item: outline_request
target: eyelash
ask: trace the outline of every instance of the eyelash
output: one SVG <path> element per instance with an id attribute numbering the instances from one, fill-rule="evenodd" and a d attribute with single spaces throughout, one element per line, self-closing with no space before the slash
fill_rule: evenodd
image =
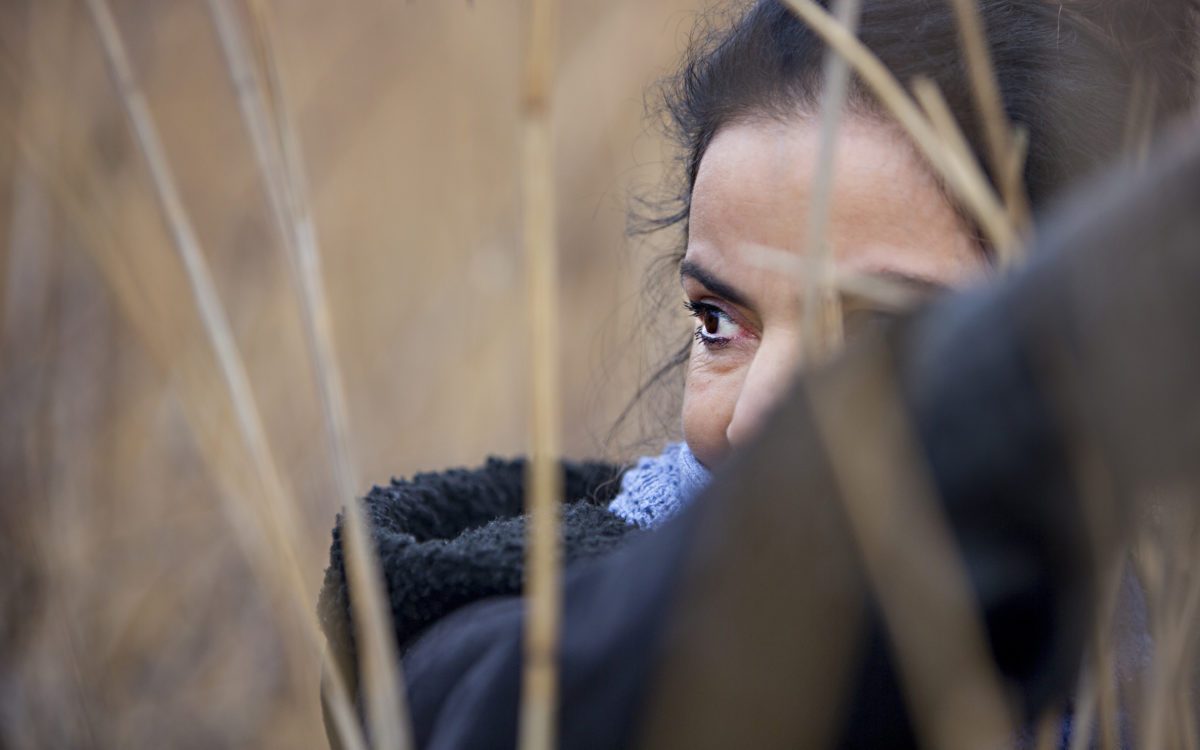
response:
<path id="1" fill-rule="evenodd" d="M 701 321 L 693 333 L 693 337 L 703 345 L 710 350 L 720 349 L 729 345 L 731 339 L 727 337 L 715 337 L 704 333 L 703 316 L 711 314 L 730 320 L 729 315 L 714 305 L 702 302 L 685 301 L 684 306 L 693 317 Z"/>

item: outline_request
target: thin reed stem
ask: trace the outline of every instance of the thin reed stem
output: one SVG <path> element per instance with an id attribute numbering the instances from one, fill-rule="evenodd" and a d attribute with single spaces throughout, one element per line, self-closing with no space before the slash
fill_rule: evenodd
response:
<path id="1" fill-rule="evenodd" d="M 805 248 L 812 261 L 812 272 L 806 275 L 803 300 L 802 341 L 807 361 L 814 362 L 827 357 L 841 345 L 844 334 L 840 296 L 829 272 L 833 251 L 828 241 L 827 230 L 832 193 L 837 136 L 844 109 L 849 83 L 849 67 L 845 58 L 831 48 L 826 52 L 823 92 L 820 113 L 819 154 L 807 218 Z M 850 35 L 856 34 L 861 4 L 860 0 L 838 0 L 835 10 L 837 20 Z"/>
<path id="2" fill-rule="evenodd" d="M 1137 166 L 1145 165 L 1153 132 L 1158 93 L 1157 83 L 1143 75 L 1135 75 L 1127 101 L 1126 123 L 1123 139 L 1123 151 Z"/>
<path id="3" fill-rule="evenodd" d="M 827 282 L 837 294 L 856 296 L 884 310 L 900 312 L 908 310 L 923 300 L 923 296 L 916 292 L 911 285 L 882 274 L 864 273 L 836 265 L 825 270 L 828 275 Z M 798 256 L 787 250 L 752 244 L 743 244 L 737 247 L 737 252 L 750 264 L 756 267 L 789 274 L 800 284 L 806 284 L 809 276 L 818 272 L 812 259 Z"/>
<path id="4" fill-rule="evenodd" d="M 1097 708 L 1098 698 L 1096 687 L 1097 683 L 1093 674 L 1094 668 L 1092 661 L 1087 660 L 1080 673 L 1075 694 L 1074 712 L 1071 723 L 1071 732 L 1069 750 L 1086 750 L 1090 747 Z"/>
<path id="5" fill-rule="evenodd" d="M 401 685 L 398 654 L 380 566 L 357 496 L 358 483 L 351 451 L 348 412 L 334 345 L 331 317 L 320 267 L 320 254 L 299 158 L 298 138 L 290 121 L 278 74 L 268 77 L 275 82 L 275 107 L 269 105 L 260 76 L 231 0 L 209 0 L 209 6 L 265 187 L 276 229 L 283 243 L 301 315 L 310 362 L 318 386 L 328 451 L 331 457 L 337 494 L 345 503 L 345 556 L 358 655 L 359 671 L 362 676 L 372 746 L 388 750 L 411 746 L 407 708 Z M 265 12 L 256 2 L 248 9 L 257 28 L 259 43 L 270 44 Z M 274 60 L 267 46 L 262 61 L 273 71 Z"/>
<path id="6" fill-rule="evenodd" d="M 1121 555 L 1116 561 L 1101 582 L 1102 598 L 1094 621 L 1092 659 L 1094 669 L 1097 721 L 1101 750 L 1115 750 L 1120 744 L 1119 715 L 1120 711 L 1115 658 L 1114 653 L 1116 646 L 1114 638 L 1115 619 L 1124 568 L 1125 556 Z"/>
<path id="7" fill-rule="evenodd" d="M 1200 648 L 1200 559 L 1200 512 L 1189 506 L 1195 498 L 1183 496 L 1168 499 L 1163 505 L 1171 504 L 1176 514 L 1183 515 L 1161 530 L 1161 535 L 1153 549 L 1157 552 L 1162 571 L 1156 598 L 1158 606 L 1151 610 L 1155 650 L 1143 698 L 1146 714 L 1143 718 L 1142 746 L 1155 747 L 1164 745 L 1183 747 L 1197 742 L 1195 706 L 1181 699 L 1191 693 L 1197 653 Z"/>
<path id="8" fill-rule="evenodd" d="M 929 119 L 931 125 L 944 144 L 954 152 L 962 163 L 974 165 L 975 170 L 979 169 L 978 160 L 937 85 L 928 77 L 916 76 L 911 83 L 914 96 Z M 1024 227 L 1028 223 L 1027 210 L 1020 207 L 1024 200 L 1023 177 L 1028 145 L 1028 131 L 1019 127 L 1013 130 L 1013 134 L 1004 156 L 1002 175 L 997 181 L 1001 184 L 1017 184 L 1016 191 L 1020 196 L 1015 210 L 1010 208 L 1013 226 Z M 1003 256 L 1001 260 L 1010 263 L 1017 257 L 1014 253 Z"/>
<path id="9" fill-rule="evenodd" d="M 79 180 L 68 182 L 56 178 L 40 149 L 18 132 L 18 146 L 33 170 L 52 191 L 57 205 L 71 220 L 81 247 L 95 262 L 121 311 L 156 364 L 171 377 L 172 383 L 179 395 L 186 422 L 196 438 L 203 458 L 218 484 L 217 496 L 239 543 L 261 585 L 267 589 L 280 589 L 285 600 L 300 608 L 301 621 L 307 638 L 315 632 L 309 625 L 316 627 L 315 619 L 310 623 L 311 608 L 296 602 L 288 585 L 289 577 L 280 567 L 280 562 L 253 505 L 240 500 L 251 493 L 233 490 L 235 484 L 221 464 L 212 438 L 204 427 L 208 410 L 193 398 L 188 398 L 190 379 L 179 365 L 181 358 L 173 353 L 163 335 L 157 335 L 151 322 L 157 318 L 137 280 L 137 273 L 120 250 L 116 232 L 110 221 L 94 220 L 90 205 L 77 195 Z M 358 733 L 358 725 L 348 700 L 337 700 L 336 695 L 347 695 L 341 675 L 332 661 L 325 657 L 324 662 L 333 685 L 330 705 L 339 727 L 351 727 Z M 360 736 L 345 735 L 346 748 L 366 748 Z M 91 193 L 98 194 L 104 188 L 92 186 Z"/>
<path id="10" fill-rule="evenodd" d="M 958 20 L 961 42 L 971 82 L 971 88 L 982 120 L 989 160 L 1012 224 L 1022 231 L 1030 225 L 1030 209 L 1021 172 L 1012 172 L 1013 151 L 1020 148 L 1015 142 L 1014 131 L 1007 117 L 991 57 L 981 15 L 975 0 L 951 0 Z"/>
<path id="11" fill-rule="evenodd" d="M 1056 709 L 1046 711 L 1037 723 L 1035 741 L 1035 750 L 1058 750 L 1061 743 L 1061 739 L 1063 723 L 1063 711 Z"/>
<path id="12" fill-rule="evenodd" d="M 856 370 L 834 370 L 818 382 L 812 403 L 814 416 L 870 586 L 880 607 L 895 654 L 901 681 L 921 746 L 946 749 L 1000 746 L 1014 737 L 1014 727 L 967 576 L 951 532 L 942 514 L 885 356 L 879 352 L 869 361 L 859 361 Z M 871 424 L 865 446 L 862 425 Z M 847 414 L 845 404 L 855 405 Z M 862 457 L 871 456 L 869 467 Z"/>
<path id="13" fill-rule="evenodd" d="M 559 345 L 557 275 L 551 94 L 553 83 L 558 10 L 556 0 L 531 0 L 523 92 L 523 166 L 524 229 L 528 280 L 532 365 L 531 389 L 532 425 L 532 452 L 527 475 L 526 506 L 530 515 L 526 553 L 526 593 L 528 613 L 525 637 L 525 659 L 518 745 L 524 750 L 549 750 L 556 745 L 557 684 L 556 662 L 561 614 L 559 512 L 562 480 L 559 462 L 560 444 Z"/>
<path id="14" fill-rule="evenodd" d="M 68 384 L 61 382 L 63 372 L 77 363 L 65 361 L 72 350 L 61 342 L 69 337 L 68 306 L 80 303 L 62 289 L 63 261 L 54 226 L 55 207 L 46 185 L 39 180 L 38 165 L 26 152 L 22 138 L 31 135 L 60 161 L 64 110 L 63 77 L 49 61 L 62 54 L 69 38 L 69 8 L 45 2 L 29 6 L 23 83 L 12 114 L 17 149 L 12 153 L 8 221 L 0 285 L 0 414 L 5 414 L 3 451 L 19 450 L 13 442 L 24 445 L 25 461 L 1 480 L 10 503 L 19 493 L 42 500 L 34 519 L 27 512 L 5 517 L 10 521 L 21 517 L 19 533 L 27 534 L 24 546 L 34 569 L 47 575 L 42 586 L 47 625 L 57 632 L 57 662 L 68 675 L 60 719 L 77 724 L 81 729 L 74 740 L 91 747 L 98 747 L 97 710 L 82 679 L 80 625 L 72 614 L 68 592 L 56 572 L 60 565 L 51 534 L 59 531 L 63 513 L 63 469 L 76 459 L 68 446 L 70 429 L 55 408 Z M 0 730 L 0 745 L 21 743 L 21 731 L 8 727 Z M 31 357 L 29 343 L 50 343 Z M 18 623 L 24 616 L 12 610 L 5 616 Z M 6 68 L 17 63 L 6 55 L 3 61 Z M 23 560 L 20 552 L 12 560 Z"/>
<path id="15" fill-rule="evenodd" d="M 1024 174 L 1027 163 L 1029 144 L 1029 129 L 1023 125 L 1013 125 L 1005 170 L 1000 179 L 1011 185 L 1017 185 L 1018 194 L 1028 204 L 1028 197 L 1025 189 Z M 1032 217 L 1030 213 L 1031 209 L 1027 207 L 1023 209 L 1018 208 L 1013 220 L 1018 227 L 1025 231 L 1032 231 Z"/>
<path id="16" fill-rule="evenodd" d="M 841 54 L 910 137 L 918 148 L 979 225 L 995 249 L 1003 265 L 1016 257 L 1020 239 L 1006 210 L 977 164 L 962 161 L 948 145 L 944 144 L 908 94 L 881 62 L 854 36 L 812 0 L 785 0 L 788 6 L 831 47 Z"/>
<path id="17" fill-rule="evenodd" d="M 917 76 L 910 83 L 915 98 L 921 106 L 931 125 L 944 144 L 951 149 L 964 161 L 978 162 L 959 125 L 943 96 L 941 91 L 933 80 L 923 76 Z"/>
<path id="18" fill-rule="evenodd" d="M 187 275 L 195 303 L 234 410 L 239 434 L 252 462 L 261 496 L 261 503 L 251 503 L 259 512 L 254 515 L 276 563 L 266 575 L 281 577 L 284 589 L 314 647 L 319 647 L 322 641 L 319 624 L 311 607 L 295 547 L 300 527 L 270 450 L 262 420 L 228 320 L 200 244 L 185 209 L 160 138 L 144 96 L 138 86 L 121 35 L 106 0 L 85 0 L 98 34 L 112 76 L 136 142 L 141 151 L 151 177 L 163 216 Z M 348 748 L 365 747 L 357 725 L 343 720 L 352 713 L 340 675 L 334 674 L 331 701 L 345 705 L 335 706 L 334 715 L 340 717 L 337 728 Z M 327 661 L 332 673 L 338 668 Z"/>

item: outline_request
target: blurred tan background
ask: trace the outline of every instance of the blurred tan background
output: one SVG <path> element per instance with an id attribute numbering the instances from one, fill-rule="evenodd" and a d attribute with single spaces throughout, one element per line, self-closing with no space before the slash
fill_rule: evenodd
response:
<path id="1" fill-rule="evenodd" d="M 231 531 L 249 470 L 193 301 L 83 3 L 70 0 L 6 0 L 0 7 L 0 290 L 0 548 L 0 747 L 321 747 L 325 741 L 317 706 L 317 662 L 279 606 L 257 583 Z M 363 484 L 526 451 L 528 347 L 520 228 L 518 97 L 524 6 L 513 0 L 272 1 L 271 35 L 301 141 L 349 405 L 357 469 Z M 565 440 L 568 456 L 623 458 L 666 437 L 672 406 L 658 394 L 611 442 L 607 432 L 686 318 L 671 306 L 663 319 L 640 302 L 649 262 L 670 249 L 670 238 L 630 241 L 624 236 L 629 197 L 659 188 L 672 152 L 645 115 L 643 96 L 654 80 L 670 71 L 685 43 L 699 3 L 687 0 L 563 0 L 556 107 Z M 314 383 L 288 269 L 206 3 L 202 0 L 111 0 L 246 362 L 275 456 L 304 515 L 303 564 L 315 602 L 334 514 L 344 499 L 334 493 Z"/>

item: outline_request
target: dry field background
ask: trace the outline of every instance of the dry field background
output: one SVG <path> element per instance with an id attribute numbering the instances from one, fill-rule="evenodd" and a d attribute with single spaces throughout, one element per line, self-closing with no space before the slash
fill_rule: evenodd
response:
<path id="1" fill-rule="evenodd" d="M 72 0 L 6 0 L 0 7 L 0 276 L 3 292 L 0 332 L 0 747 L 321 747 L 325 740 L 316 703 L 318 664 L 278 599 L 260 585 L 237 545 L 232 514 L 250 472 L 195 306 L 84 5 Z M 271 34 L 302 146 L 349 408 L 358 475 L 367 483 L 526 450 L 528 347 L 520 230 L 519 115 L 522 4 L 508 0 L 363 0 L 355 3 L 273 0 Z M 661 331 L 683 331 L 683 314 L 653 317 L 640 301 L 648 263 L 670 247 L 624 238 L 629 195 L 659 186 L 669 150 L 644 115 L 643 92 L 678 58 L 699 3 L 682 0 L 567 1 L 562 4 L 556 108 L 565 451 L 572 456 L 626 456 L 638 440 L 664 437 L 656 407 L 611 441 L 608 430 L 660 353 Z M 288 267 L 206 3 L 201 0 L 113 0 L 112 5 L 234 329 L 277 460 L 302 511 L 301 565 L 315 601 L 337 498 L 321 427 L 321 414 Z"/>
<path id="2" fill-rule="evenodd" d="M 109 0 L 229 318 L 288 497 L 300 511 L 294 538 L 303 588 L 312 595 L 301 617 L 268 563 L 253 565 L 243 550 L 274 550 L 254 515 L 262 465 L 251 460 L 205 328 L 89 14 L 81 0 L 5 0 L 0 6 L 0 592 L 0 747 L 324 747 L 317 699 L 318 655 L 304 627 L 320 586 L 333 516 L 348 498 L 338 491 L 292 273 L 206 0 Z M 259 0 L 269 10 L 271 43 L 302 150 L 338 359 L 346 388 L 357 489 L 398 476 L 525 452 L 529 441 L 530 345 L 521 228 L 521 84 L 525 2 L 478 0 Z M 671 250 L 671 237 L 631 241 L 624 235 L 631 196 L 655 194 L 674 155 L 645 114 L 643 93 L 677 61 L 702 0 L 562 0 L 553 113 L 558 214 L 563 444 L 567 456 L 624 459 L 653 448 L 673 431 L 672 383 L 650 395 L 612 437 L 609 430 L 646 377 L 687 330 L 667 277 L 655 288 L 654 261 Z M 1195 694 L 1185 689 L 1200 646 L 1195 614 L 1200 606 L 1200 517 L 1189 497 L 1161 505 L 1135 548 L 1158 652 L 1137 708 L 1170 746 L 1196 747 Z M 1109 617 L 1101 611 L 1080 682 L 1080 714 L 1096 711 L 1102 746 L 1116 746 L 1117 694 Z"/>

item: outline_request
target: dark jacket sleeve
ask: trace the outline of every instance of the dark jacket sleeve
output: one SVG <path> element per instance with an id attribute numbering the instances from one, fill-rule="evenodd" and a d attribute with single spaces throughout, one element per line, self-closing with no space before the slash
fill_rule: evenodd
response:
<path id="1" fill-rule="evenodd" d="M 1200 141 L 1193 140 L 1163 157 L 1143 180 L 1120 173 L 1078 199 L 1040 233 L 1041 255 L 1029 268 L 989 288 L 951 299 L 873 348 L 887 351 L 945 514 L 962 554 L 998 666 L 1018 686 L 1030 713 L 1064 694 L 1073 681 L 1090 609 L 1098 549 L 1082 543 L 1084 523 L 1108 519 L 1100 544 L 1116 542 L 1136 500 L 1163 482 L 1197 482 L 1195 456 L 1200 450 L 1200 355 L 1194 344 L 1200 317 L 1200 256 L 1194 250 L 1200 227 Z M 836 486 L 810 410 L 808 383 L 802 383 L 782 405 L 758 439 L 734 456 L 709 490 L 675 521 L 568 576 L 561 647 L 560 734 L 563 748 L 620 747 L 641 738 L 652 745 L 728 748 L 730 737 L 755 747 L 912 746 L 912 732 L 845 519 L 837 513 Z M 435 748 L 508 747 L 515 745 L 523 609 L 518 599 L 502 599 L 447 618 L 418 642 L 406 660 L 420 745 Z M 1107 469 L 1113 491 L 1104 497 L 1082 497 L 1075 486 L 1078 455 L 1089 455 Z M 850 357 L 840 365 L 851 376 L 879 360 Z"/>

